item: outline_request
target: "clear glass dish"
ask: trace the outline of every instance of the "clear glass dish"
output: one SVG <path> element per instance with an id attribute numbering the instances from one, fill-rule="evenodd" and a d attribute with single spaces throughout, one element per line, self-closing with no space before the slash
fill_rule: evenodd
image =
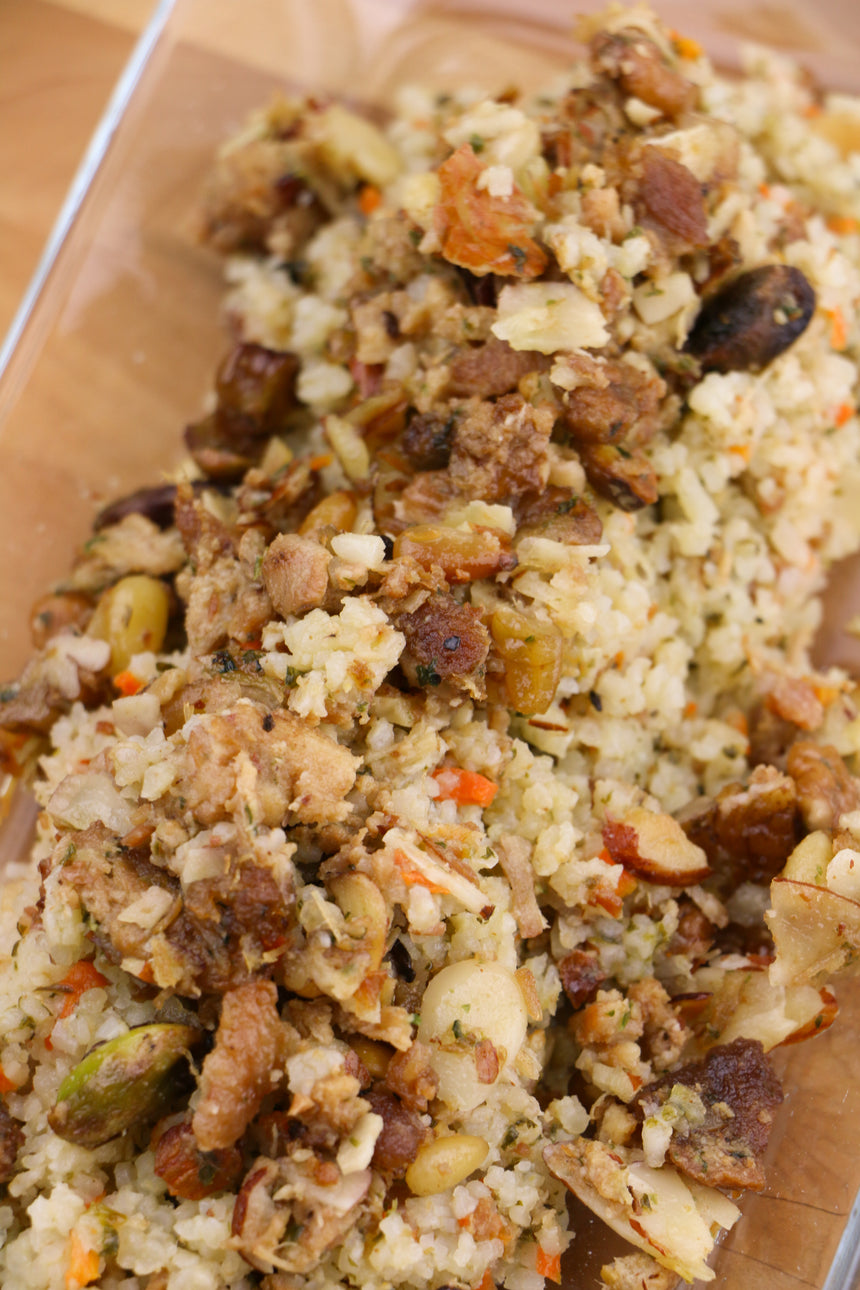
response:
<path id="1" fill-rule="evenodd" d="M 194 219 L 198 194 L 213 151 L 275 87 L 340 95 L 381 108 L 404 81 L 532 86 L 564 65 L 572 51 L 566 0 L 491 0 L 241 0 L 165 0 L 143 40 L 95 142 L 24 310 L 0 378 L 0 545 L 0 675 L 15 675 L 29 651 L 28 609 L 36 593 L 61 577 L 102 502 L 157 478 L 181 456 L 181 427 L 197 413 L 225 341 L 219 312 L 221 265 L 195 243 Z M 845 985 L 839 1023 L 818 1040 L 777 1053 L 787 1097 L 772 1137 L 767 1191 L 743 1201 L 744 1218 L 716 1255 L 718 1290 L 855 1290 L 860 1283 L 860 1079 L 860 996 Z M 738 37 L 765 40 L 798 55 L 820 80 L 836 88 L 860 88 L 860 9 L 853 0 L 747 5 L 666 0 L 656 6 L 672 25 L 702 42 L 716 60 L 731 66 Z M 578 1208 L 573 1217 L 578 1236 L 566 1264 L 565 1290 L 591 1288 L 610 1247 L 603 1227 Z M 12 817 L 0 835 L 6 855 L 20 845 L 28 819 Z"/>

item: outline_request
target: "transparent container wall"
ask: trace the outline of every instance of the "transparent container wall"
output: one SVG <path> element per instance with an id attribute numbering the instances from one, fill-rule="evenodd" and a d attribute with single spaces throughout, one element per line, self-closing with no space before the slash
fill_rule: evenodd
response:
<path id="1" fill-rule="evenodd" d="M 277 88 L 340 95 L 383 108 L 399 85 L 418 80 L 436 85 L 535 86 L 561 69 L 575 49 L 568 30 L 571 7 L 559 0 L 495 0 L 412 0 L 179 0 L 131 98 L 0 383 L 0 545 L 0 677 L 17 673 L 29 651 L 28 610 L 35 596 L 67 571 L 74 546 L 86 538 L 94 513 L 108 498 L 156 481 L 181 457 L 181 428 L 197 414 L 226 341 L 220 311 L 220 265 L 196 244 L 194 211 L 213 149 Z M 786 1101 L 774 1131 L 767 1190 L 743 1202 L 745 1217 L 717 1254 L 718 1290 L 848 1290 L 853 1281 L 844 1261 L 833 1264 L 860 1182 L 860 1000 L 842 987 L 843 1015 L 827 1035 L 777 1055 L 785 1075 Z M 667 3 L 656 5 L 672 26 L 701 41 L 721 65 L 736 62 L 738 38 L 768 41 L 801 57 L 819 80 L 836 88 L 860 88 L 860 6 L 853 0 L 830 4 Z M 566 1265 L 565 1290 L 591 1290 L 610 1248 L 604 1230 L 576 1210 L 577 1239 Z"/>

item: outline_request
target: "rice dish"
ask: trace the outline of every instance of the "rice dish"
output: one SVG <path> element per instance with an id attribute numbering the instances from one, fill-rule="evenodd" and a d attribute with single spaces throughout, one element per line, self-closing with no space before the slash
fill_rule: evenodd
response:
<path id="1" fill-rule="evenodd" d="M 601 1273 L 615 1290 L 710 1280 L 713 1243 L 738 1220 L 737 1193 L 763 1188 L 767 1136 L 783 1095 L 766 1053 L 827 1029 L 839 1009 L 830 981 L 855 963 L 860 945 L 860 706 L 852 677 L 811 661 L 829 566 L 860 546 L 860 424 L 856 418 L 860 233 L 860 101 L 821 93 L 787 60 L 750 48 L 740 79 L 717 76 L 700 48 L 639 7 L 581 20 L 582 62 L 534 98 L 406 91 L 384 129 L 338 103 L 275 101 L 222 148 L 202 202 L 202 238 L 224 257 L 232 347 L 219 365 L 210 403 L 184 433 L 189 458 L 177 475 L 106 508 L 65 583 L 35 605 L 33 661 L 0 695 L 4 764 L 31 783 L 41 809 L 33 857 L 5 882 L 0 997 L 0 1281 L 6 1290 L 318 1290 L 331 1286 L 535 1290 L 561 1280 L 571 1191 L 634 1247 Z"/>

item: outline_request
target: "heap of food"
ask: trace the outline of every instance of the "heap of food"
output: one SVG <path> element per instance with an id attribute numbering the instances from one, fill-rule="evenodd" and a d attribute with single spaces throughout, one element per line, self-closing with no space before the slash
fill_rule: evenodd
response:
<path id="1" fill-rule="evenodd" d="M 809 662 L 828 565 L 860 543 L 860 425 L 855 413 L 860 285 L 860 104 L 822 96 L 786 62 L 753 53 L 744 80 L 720 80 L 696 45 L 636 8 L 582 24 L 587 59 L 540 97 L 406 94 L 385 132 L 337 104 L 276 102 L 221 152 L 204 203 L 205 238 L 227 258 L 233 348 L 220 365 L 208 411 L 185 431 L 189 459 L 178 474 L 105 510 L 65 584 L 35 606 L 35 656 L 0 704 L 6 763 L 30 772 L 41 809 L 33 864 L 7 882 L 0 1029 L 1 1284 L 8 1290 L 98 1285 L 116 1290 L 384 1289 L 535 1290 L 560 1277 L 568 1188 L 637 1248 L 603 1269 L 615 1290 L 707 1280 L 715 1236 L 739 1216 L 727 1192 L 763 1187 L 763 1149 L 782 1094 L 766 1052 L 827 1027 L 837 1010 L 828 982 L 860 948 L 860 712 L 853 681 Z"/>

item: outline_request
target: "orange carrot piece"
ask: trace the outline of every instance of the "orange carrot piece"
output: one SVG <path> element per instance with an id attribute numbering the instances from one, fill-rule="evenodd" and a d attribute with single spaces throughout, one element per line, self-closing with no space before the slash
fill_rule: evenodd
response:
<path id="1" fill-rule="evenodd" d="M 835 426 L 840 427 L 846 423 L 854 413 L 855 409 L 853 405 L 849 403 L 843 403 L 838 408 L 834 416 Z"/>
<path id="2" fill-rule="evenodd" d="M 473 1287 L 473 1290 L 495 1290 L 495 1285 L 489 1269 L 484 1274 L 482 1280 Z"/>
<path id="3" fill-rule="evenodd" d="M 143 687 L 144 683 L 130 671 L 125 670 L 118 673 L 114 678 L 114 684 L 123 697 L 130 697 L 138 693 Z"/>
<path id="4" fill-rule="evenodd" d="M 445 894 L 450 894 L 448 888 L 433 881 L 413 866 L 404 852 L 397 849 L 394 854 L 394 860 L 407 886 L 419 885 L 425 887 L 432 893 Z"/>
<path id="5" fill-rule="evenodd" d="M 380 205 L 382 201 L 382 195 L 379 189 L 371 184 L 365 184 L 361 189 L 358 200 L 359 210 L 366 216 L 372 214 Z"/>
<path id="6" fill-rule="evenodd" d="M 536 1259 L 536 1270 L 539 1275 L 557 1283 L 561 1282 L 561 1258 L 560 1253 L 551 1254 L 547 1253 L 538 1245 Z"/>
<path id="7" fill-rule="evenodd" d="M 67 991 L 58 1018 L 66 1018 L 74 1011 L 82 995 L 88 990 L 109 984 L 107 979 L 96 969 L 91 961 L 81 960 L 73 966 L 59 984 Z"/>
<path id="8" fill-rule="evenodd" d="M 623 904 L 621 897 L 614 892 L 606 890 L 596 890 L 591 895 L 588 903 L 599 905 L 608 914 L 613 918 L 618 918 L 622 912 Z"/>
<path id="9" fill-rule="evenodd" d="M 678 56 L 685 59 L 694 60 L 700 57 L 702 53 L 702 47 L 695 39 L 679 34 L 676 32 L 671 32 L 671 38 L 673 47 Z"/>
<path id="10" fill-rule="evenodd" d="M 637 887 L 637 878 L 624 868 L 614 891 L 598 888 L 593 891 L 589 899 L 589 903 L 600 905 L 612 917 L 619 917 L 623 908 L 623 898 L 631 893 Z M 607 847 L 603 847 L 598 854 L 598 858 L 608 865 L 617 865 Z"/>
<path id="11" fill-rule="evenodd" d="M 0 1095 L 16 1090 L 17 1086 L 7 1077 L 0 1066 Z"/>
<path id="12" fill-rule="evenodd" d="M 86 1249 L 77 1234 L 72 1230 L 69 1241 L 69 1259 L 65 1277 L 66 1290 L 78 1290 L 90 1284 L 98 1277 L 100 1260 L 98 1251 Z"/>
<path id="13" fill-rule="evenodd" d="M 834 308 L 833 310 L 827 311 L 831 319 L 830 342 L 832 348 L 838 351 L 844 350 L 847 343 L 847 326 L 842 311 L 838 308 Z"/>
<path id="14" fill-rule="evenodd" d="M 618 882 L 616 890 L 618 894 L 622 898 L 632 892 L 637 887 L 637 880 L 634 875 L 625 869 Z"/>
<path id="15" fill-rule="evenodd" d="M 461 805 L 477 805 L 485 808 L 492 803 L 498 791 L 498 785 L 483 775 L 460 768 L 441 768 L 432 774 L 439 787 L 439 800 L 452 800 Z"/>
<path id="16" fill-rule="evenodd" d="M 827 227 L 834 233 L 846 235 L 856 232 L 860 226 L 860 222 L 854 217 L 838 215 L 830 215 L 826 221 Z"/>

